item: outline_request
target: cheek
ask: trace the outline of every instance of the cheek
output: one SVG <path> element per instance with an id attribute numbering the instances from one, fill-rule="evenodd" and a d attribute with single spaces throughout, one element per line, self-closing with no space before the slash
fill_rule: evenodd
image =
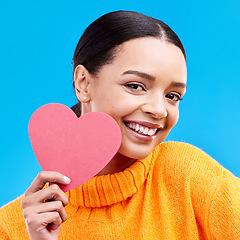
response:
<path id="1" fill-rule="evenodd" d="M 179 118 L 179 110 L 180 109 L 176 108 L 168 112 L 168 118 L 167 125 L 169 129 L 170 127 L 170 129 L 174 127 L 177 123 Z"/>
<path id="2" fill-rule="evenodd" d="M 92 107 L 93 111 L 103 112 L 109 115 L 110 116 L 120 125 L 122 118 L 126 113 L 124 110 L 126 109 L 124 108 L 120 108 L 116 105 L 109 102 L 106 102 L 106 103 L 99 106 L 100 105 L 96 106 L 96 104 L 93 108 Z"/>

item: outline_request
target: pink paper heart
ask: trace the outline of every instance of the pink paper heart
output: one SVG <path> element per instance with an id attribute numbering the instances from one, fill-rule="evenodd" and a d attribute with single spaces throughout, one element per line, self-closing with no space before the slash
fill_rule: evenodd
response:
<path id="1" fill-rule="evenodd" d="M 61 188 L 64 192 L 69 191 L 79 186 L 94 176 L 107 165 L 107 164 L 117 152 L 121 143 L 121 132 L 119 127 L 115 120 L 107 114 L 99 112 L 93 112 L 85 114 L 78 119 L 75 114 L 71 109 L 64 105 L 55 103 L 44 105 L 35 111 L 30 120 L 28 128 L 31 144 L 38 162 L 44 171 L 56 171 L 65 175 L 71 179 L 71 183 L 68 185 L 61 185 Z"/>

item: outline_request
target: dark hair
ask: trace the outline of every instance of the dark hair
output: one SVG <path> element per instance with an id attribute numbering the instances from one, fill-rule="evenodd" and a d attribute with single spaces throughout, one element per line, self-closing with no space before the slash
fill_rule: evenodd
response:
<path id="1" fill-rule="evenodd" d="M 170 27 L 163 22 L 154 18 L 136 12 L 128 11 L 116 11 L 103 15 L 92 23 L 88 27 L 84 32 L 79 41 L 75 50 L 73 58 L 73 72 L 80 63 L 92 74 L 97 74 L 97 73 L 103 65 L 113 62 L 115 56 L 114 52 L 119 45 L 126 41 L 133 39 L 152 36 L 173 44 L 180 48 L 186 60 L 186 54 L 183 46 L 180 40 Z M 79 112 L 80 103 L 73 107 L 77 115 L 80 115 Z"/>

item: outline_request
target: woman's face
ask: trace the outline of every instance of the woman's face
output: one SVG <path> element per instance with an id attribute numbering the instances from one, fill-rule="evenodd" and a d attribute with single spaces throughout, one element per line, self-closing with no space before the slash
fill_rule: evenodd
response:
<path id="1" fill-rule="evenodd" d="M 179 103 L 186 90 L 186 86 L 187 72 L 185 59 L 180 49 L 174 45 L 152 37 L 146 37 L 128 41 L 120 45 L 117 50 L 115 59 L 112 63 L 104 65 L 96 76 L 89 75 L 87 88 L 88 102 L 83 104 L 83 113 L 90 112 L 102 112 L 106 113 L 114 118 L 120 127 L 122 135 L 122 142 L 119 151 L 120 154 L 135 159 L 141 159 L 149 155 L 154 148 L 165 139 L 172 128 L 178 121 L 179 113 Z"/>

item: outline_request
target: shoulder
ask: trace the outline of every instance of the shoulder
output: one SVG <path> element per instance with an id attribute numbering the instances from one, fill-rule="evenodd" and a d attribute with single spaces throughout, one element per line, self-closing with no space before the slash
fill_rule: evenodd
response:
<path id="1" fill-rule="evenodd" d="M 176 172 L 178 168 L 181 172 L 186 170 L 189 175 L 192 172 L 207 173 L 221 176 L 226 170 L 215 160 L 202 150 L 190 144 L 181 142 L 164 142 L 157 146 L 153 153 L 157 165 L 164 163 L 164 165 L 175 169 Z"/>
<path id="2" fill-rule="evenodd" d="M 8 236 L 11 240 L 11 236 L 14 239 L 28 239 L 28 236 L 22 212 L 21 203 L 23 196 L 22 196 L 0 208 L 0 238 L 3 236 Z M 4 238 L 2 239 L 6 239 L 8 238 Z"/>
<path id="3" fill-rule="evenodd" d="M 196 147 L 186 143 L 176 142 L 164 142 L 159 145 L 153 152 L 153 161 L 155 162 L 153 171 L 156 179 L 160 176 L 166 181 L 172 185 L 179 185 L 180 188 L 182 184 L 187 185 L 191 193 L 197 196 L 201 193 L 205 192 L 207 195 L 211 192 L 214 192 L 219 185 L 224 184 L 228 185 L 232 182 L 236 182 L 239 186 L 239 179 L 236 177 L 229 171 L 222 166 L 215 160 L 206 153 L 200 149 Z"/>
<path id="4" fill-rule="evenodd" d="M 190 144 L 182 142 L 164 142 L 160 144 L 159 144 L 155 150 L 160 154 L 162 155 L 171 157 L 175 159 L 177 158 L 178 160 L 179 158 L 186 159 L 203 158 L 208 161 L 211 159 L 211 161 L 213 160 L 209 155 L 199 148 Z"/>
<path id="5" fill-rule="evenodd" d="M 0 208 L 0 214 L 6 210 L 4 209 L 8 209 L 14 207 L 12 208 L 18 207 L 20 206 L 21 208 L 21 202 L 23 198 L 23 196 L 21 196 L 19 197 L 3 206 Z"/>
<path id="6" fill-rule="evenodd" d="M 20 197 L 13 201 L 0 208 L 0 219 L 5 218 L 3 217 L 8 217 L 9 215 L 16 214 L 20 214 L 18 213 L 22 212 L 21 205 L 21 201 L 23 197 L 22 195 L 21 197 Z"/>
<path id="7" fill-rule="evenodd" d="M 158 146 L 153 152 L 152 156 L 154 164 L 153 173 L 153 181 L 158 184 L 154 186 L 163 186 L 174 199 L 174 201 L 181 200 L 183 197 L 185 206 L 188 199 L 191 206 L 192 206 L 197 217 L 206 223 L 212 236 L 217 239 L 240 239 L 240 179 L 235 176 L 229 171 L 222 166 L 205 152 L 198 148 L 189 144 L 177 142 L 164 142 Z"/>
<path id="8" fill-rule="evenodd" d="M 21 205 L 21 201 L 23 197 L 22 195 L 21 197 L 20 197 L 13 201 L 0 208 L 0 220 L 4 218 L 7 218 L 16 214 L 17 215 L 22 212 Z"/>

